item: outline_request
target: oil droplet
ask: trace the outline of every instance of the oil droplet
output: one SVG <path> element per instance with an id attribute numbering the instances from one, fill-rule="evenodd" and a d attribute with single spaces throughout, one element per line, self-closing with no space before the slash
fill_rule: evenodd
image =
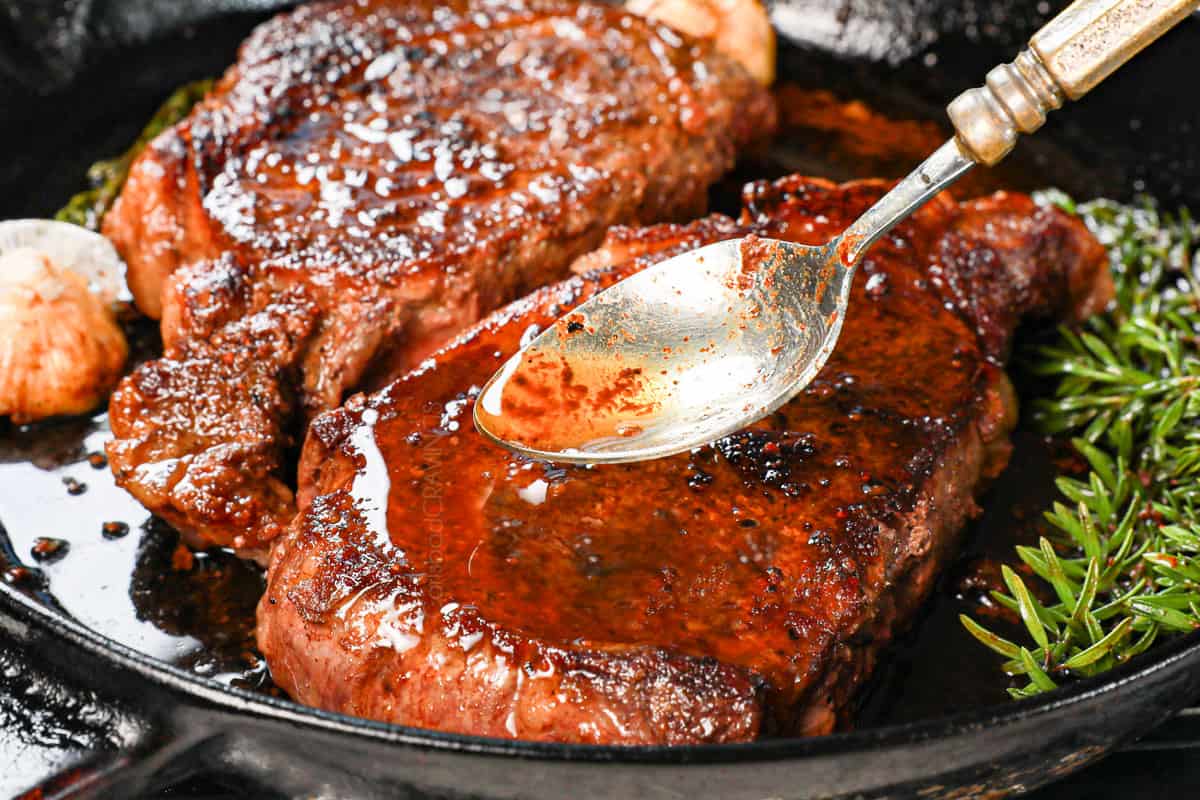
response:
<path id="1" fill-rule="evenodd" d="M 540 505 L 545 502 L 546 497 L 549 484 L 544 479 L 537 479 L 526 487 L 517 491 L 518 496 L 525 501 L 535 506 Z"/>
<path id="2" fill-rule="evenodd" d="M 873 273 L 868 279 L 865 287 L 867 295 L 873 298 L 880 298 L 887 294 L 888 290 L 886 273 Z"/>
<path id="3" fill-rule="evenodd" d="M 87 459 L 90 466 L 98 470 L 107 467 L 108 463 L 107 456 L 102 452 L 99 451 L 88 454 Z"/>
<path id="4" fill-rule="evenodd" d="M 87 485 L 79 481 L 73 477 L 67 476 L 62 479 L 63 483 L 66 487 L 69 494 L 75 496 L 81 495 L 87 491 Z"/>
<path id="5" fill-rule="evenodd" d="M 5 583 L 21 588 L 34 589 L 43 588 L 46 584 L 45 576 L 41 571 L 18 565 L 11 566 L 4 570 L 3 577 Z"/>
<path id="6" fill-rule="evenodd" d="M 102 524 L 102 534 L 105 539 L 114 540 L 122 538 L 128 534 L 130 529 L 128 524 L 120 521 L 109 521 Z"/>
<path id="7" fill-rule="evenodd" d="M 68 541 L 50 537 L 38 537 L 31 548 L 31 555 L 36 561 L 47 564 L 57 562 L 66 556 L 70 546 Z"/>

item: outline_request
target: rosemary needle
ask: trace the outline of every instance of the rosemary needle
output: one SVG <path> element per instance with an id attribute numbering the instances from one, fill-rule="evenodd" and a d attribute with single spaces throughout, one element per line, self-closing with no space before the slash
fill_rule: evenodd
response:
<path id="1" fill-rule="evenodd" d="M 1020 699 L 1046 691 L 1073 677 L 1101 673 L 1147 649 L 1158 640 L 1200 627 L 1200 388 L 1200 257 L 1192 246 L 1200 240 L 1200 228 L 1185 210 L 1174 217 L 1161 213 L 1151 201 L 1134 206 L 1100 200 L 1078 205 L 1059 192 L 1047 192 L 1041 197 L 1080 215 L 1109 251 L 1117 290 L 1114 308 L 1076 330 L 1061 327 L 1056 341 L 1029 354 L 1033 372 L 1057 386 L 1052 395 L 1034 400 L 1034 422 L 1046 433 L 1068 436 L 1090 468 L 1085 478 L 1062 476 L 1056 482 L 1061 497 L 1045 515 L 1053 532 L 1036 547 L 1017 547 L 1015 556 L 1026 569 L 1003 568 L 1007 592 L 993 591 L 995 601 L 1014 612 L 1024 624 L 1022 642 L 1007 641 L 963 614 L 962 624 L 979 641 L 1005 658 L 1003 669 L 1019 680 L 1009 693 Z M 1038 598 L 1053 597 L 1057 602 L 1044 605 Z"/>

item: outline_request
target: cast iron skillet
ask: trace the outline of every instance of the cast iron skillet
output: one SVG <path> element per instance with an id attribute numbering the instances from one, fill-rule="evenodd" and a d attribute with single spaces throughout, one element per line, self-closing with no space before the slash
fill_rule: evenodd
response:
<path id="1" fill-rule="evenodd" d="M 1200 632 L 1169 642 L 1112 672 L 1028 701 L 951 709 L 934 719 L 872 727 L 820 738 L 776 740 L 731 746 L 614 748 L 501 741 L 392 726 L 326 713 L 201 677 L 107 638 L 54 606 L 53 594 L 18 583 L 0 586 L 0 633 L 14 640 L 59 679 L 88 688 L 113 746 L 43 784 L 45 797 L 130 797 L 204 765 L 286 795 L 369 798 L 394 796 L 785 798 L 914 796 L 958 797 L 1019 791 L 1048 782 L 1098 758 L 1115 745 L 1141 735 L 1200 694 Z M 783 47 L 780 76 L 803 86 L 832 88 L 841 98 L 859 98 L 893 118 L 940 120 L 944 102 L 1005 59 L 1058 4 L 935 2 L 826 2 L 794 0 L 774 6 L 781 32 L 799 46 Z M 0 168 L 0 218 L 48 214 L 75 189 L 86 163 L 122 149 L 164 93 L 183 80 L 215 74 L 232 60 L 234 46 L 258 18 L 242 14 L 204 22 L 186 37 L 175 34 L 90 57 L 90 64 L 65 87 L 42 93 L 0 83 L 0 115 L 7 159 Z M 1200 208 L 1200 149 L 1191 143 L 1200 117 L 1187 76 L 1200 40 L 1200 20 L 1193 18 L 1073 110 L 1064 111 L 1015 155 L 1011 170 L 995 181 L 1020 188 L 1052 183 L 1081 197 L 1110 196 L 1125 199 L 1145 189 L 1169 207 L 1182 202 Z M 770 163 L 748 166 L 751 175 L 790 170 L 850 177 L 860 170 L 900 173 L 911 163 L 860 162 L 830 154 L 830 133 L 797 130 L 777 148 Z M 0 526 L 0 552 L 10 564 L 19 558 Z M 63 597 L 72 587 L 53 585 L 50 590 Z"/>

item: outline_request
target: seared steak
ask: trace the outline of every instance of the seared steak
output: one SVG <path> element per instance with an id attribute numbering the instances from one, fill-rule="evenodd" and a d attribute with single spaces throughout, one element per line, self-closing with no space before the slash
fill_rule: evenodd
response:
<path id="1" fill-rule="evenodd" d="M 598 245 L 610 224 L 694 216 L 704 208 L 707 187 L 731 166 L 737 147 L 769 132 L 774 122 L 771 98 L 740 66 L 705 45 L 607 5 L 551 0 L 374 0 L 311 4 L 259 27 L 244 46 L 238 62 L 186 121 L 161 136 L 138 161 L 104 228 L 128 261 L 130 284 L 141 309 L 162 319 L 164 358 L 136 369 L 112 399 L 110 459 L 119 483 L 196 542 L 231 545 L 256 555 L 295 512 L 284 462 L 307 418 L 339 403 L 348 389 L 411 365 L 482 314 L 563 274 L 573 258 Z"/>
<path id="2" fill-rule="evenodd" d="M 750 187 L 741 220 L 713 216 L 690 225 L 615 230 L 584 265 L 605 268 L 543 290 L 489 317 L 415 370 L 375 394 L 358 396 L 313 422 L 301 460 L 301 514 L 273 550 L 267 590 L 258 610 L 258 640 L 277 682 L 299 702 L 381 720 L 487 736 L 624 744 L 741 741 L 774 732 L 812 734 L 828 732 L 885 645 L 925 597 L 965 521 L 976 512 L 975 495 L 1006 463 L 1016 407 L 1002 365 L 1012 330 L 1023 316 L 1081 318 L 1106 302 L 1112 291 L 1104 251 L 1077 220 L 1019 195 L 999 195 L 961 205 L 942 195 L 872 248 L 858 273 L 841 344 L 807 391 L 761 423 L 689 454 L 638 464 L 570 468 L 529 461 L 487 443 L 471 424 L 472 402 L 482 383 L 528 336 L 604 286 L 683 249 L 750 233 L 813 244 L 827 242 L 882 194 L 878 181 L 837 186 L 818 180 L 791 178 Z"/>

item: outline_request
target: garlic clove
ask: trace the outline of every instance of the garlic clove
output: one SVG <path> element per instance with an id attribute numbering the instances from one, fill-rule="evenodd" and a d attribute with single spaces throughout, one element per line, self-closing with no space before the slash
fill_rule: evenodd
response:
<path id="1" fill-rule="evenodd" d="M 39 228 L 22 221 L 19 227 L 0 222 L 0 248 L 0 414 L 20 424 L 55 416 L 87 413 L 103 402 L 122 374 L 128 352 L 126 339 L 114 316 L 113 303 L 120 295 L 120 259 L 115 270 L 105 248 L 89 238 L 103 238 L 82 229 L 86 237 L 63 232 L 60 226 L 75 227 L 64 223 L 53 223 Z M 41 239 L 29 235 L 32 230 L 40 230 Z"/>
<path id="2" fill-rule="evenodd" d="M 0 255 L 22 248 L 31 248 L 45 254 L 55 266 L 72 271 L 84 278 L 89 289 L 109 304 L 130 299 L 124 280 L 125 265 L 112 243 L 103 236 L 80 226 L 60 221 L 39 219 L 0 221 Z M 8 280 L 0 272 L 0 281 Z"/>
<path id="3" fill-rule="evenodd" d="M 761 0 L 627 0 L 625 7 L 631 12 L 649 19 L 660 21 L 686 34 L 699 38 L 713 40 L 718 50 L 742 64 L 752 76 L 764 85 L 771 85 L 775 76 L 776 42 L 769 15 Z"/>

